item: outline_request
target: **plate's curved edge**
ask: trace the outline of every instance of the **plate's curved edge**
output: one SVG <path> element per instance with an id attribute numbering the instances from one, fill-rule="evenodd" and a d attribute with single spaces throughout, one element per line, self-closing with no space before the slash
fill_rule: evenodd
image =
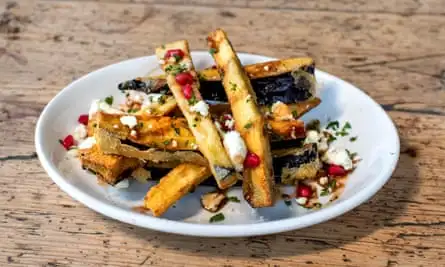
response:
<path id="1" fill-rule="evenodd" d="M 349 85 L 371 100 L 385 115 L 391 126 L 395 137 L 397 151 L 394 151 L 393 159 L 390 164 L 391 167 L 383 174 L 384 179 L 375 180 L 366 187 L 367 190 L 362 189 L 350 198 L 335 206 L 330 206 L 323 208 L 323 216 L 318 212 L 309 213 L 295 218 L 291 218 L 268 222 L 261 222 L 255 223 L 255 228 L 250 224 L 227 225 L 209 224 L 201 224 L 173 221 L 166 219 L 154 217 L 136 213 L 101 201 L 83 192 L 65 181 L 57 168 L 49 159 L 41 145 L 42 134 L 41 130 L 45 115 L 65 89 L 72 87 L 78 82 L 90 75 L 103 70 L 111 66 L 131 61 L 143 60 L 151 56 L 130 59 L 109 65 L 85 75 L 73 82 L 63 89 L 46 105 L 39 118 L 36 125 L 35 136 L 36 151 L 39 159 L 44 169 L 55 183 L 65 192 L 76 200 L 99 213 L 117 220 L 134 225 L 158 231 L 184 235 L 208 237 L 240 237 L 270 234 L 299 229 L 312 225 L 327 221 L 343 214 L 362 204 L 376 194 L 379 189 L 390 179 L 391 175 L 396 168 L 400 152 L 400 141 L 398 133 L 394 123 L 382 107 L 364 92 L 355 86 L 335 76 L 317 69 L 317 73 L 322 75 Z M 239 55 L 248 56 L 255 56 L 272 59 L 272 58 L 260 55 L 244 53 L 239 53 Z M 208 52 L 200 51 L 191 53 L 197 55 Z"/>

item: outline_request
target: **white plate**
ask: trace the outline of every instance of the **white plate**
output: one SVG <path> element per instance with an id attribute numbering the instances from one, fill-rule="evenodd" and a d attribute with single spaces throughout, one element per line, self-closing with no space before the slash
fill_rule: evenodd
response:
<path id="1" fill-rule="evenodd" d="M 159 68 L 155 55 L 124 61 L 95 71 L 75 81 L 65 88 L 46 106 L 37 123 L 35 139 L 38 156 L 45 170 L 57 185 L 72 197 L 94 210 L 105 215 L 124 222 L 155 230 L 186 235 L 205 236 L 247 236 L 269 234 L 302 228 L 328 220 L 347 212 L 372 197 L 385 183 L 390 177 L 396 165 L 399 154 L 399 139 L 396 129 L 391 120 L 380 106 L 358 88 L 331 75 L 317 70 L 316 77 L 322 86 L 318 91 L 323 103 L 303 117 L 305 121 L 319 118 L 324 126 L 329 118 L 342 122 L 349 121 L 352 125 L 352 134 L 358 136 L 358 140 L 352 144 L 347 137 L 336 142 L 339 146 L 343 145 L 352 151 L 357 152 L 363 160 L 349 178 L 344 192 L 338 200 L 319 210 L 307 210 L 294 204 L 290 208 L 280 201 L 272 208 L 253 209 L 243 200 L 239 203 L 229 203 L 222 211 L 226 218 L 223 222 L 210 224 L 208 220 L 213 215 L 200 207 L 199 198 L 202 193 L 212 189 L 208 187 L 199 187 L 195 192 L 183 198 L 160 219 L 133 211 L 132 207 L 141 205 L 144 196 L 150 185 L 133 182 L 128 189 L 120 190 L 105 186 L 98 185 L 95 177 L 83 170 L 77 160 L 64 160 L 66 153 L 57 140 L 73 132 L 79 115 L 87 113 L 92 100 L 113 94 L 117 102 L 124 98 L 117 88 L 117 84 L 124 80 L 144 75 Z M 207 52 L 194 52 L 192 55 L 196 68 L 201 69 L 215 64 Z M 248 54 L 238 54 L 243 64 L 249 64 L 271 60 L 272 58 Z M 232 189 L 229 194 L 243 199 L 240 189 Z"/>

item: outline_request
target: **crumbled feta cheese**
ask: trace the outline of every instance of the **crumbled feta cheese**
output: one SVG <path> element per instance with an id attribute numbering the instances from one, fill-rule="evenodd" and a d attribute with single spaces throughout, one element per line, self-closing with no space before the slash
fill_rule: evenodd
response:
<path id="1" fill-rule="evenodd" d="M 351 170 L 353 167 L 353 163 L 349 156 L 349 155 L 345 149 L 341 148 L 329 148 L 322 158 L 323 161 L 329 164 L 333 164 L 342 166 L 345 170 Z"/>
<path id="2" fill-rule="evenodd" d="M 264 70 L 267 71 L 269 71 L 269 66 L 267 64 L 265 67 L 264 65 Z"/>
<path id="3" fill-rule="evenodd" d="M 96 144 L 96 139 L 93 137 L 89 137 L 87 138 L 77 146 L 79 147 L 77 148 L 82 149 L 88 149 L 92 147 L 93 147 L 94 144 Z"/>
<path id="4" fill-rule="evenodd" d="M 120 122 L 124 125 L 128 126 L 130 129 L 134 128 L 137 124 L 137 118 L 134 116 L 123 116 L 120 118 Z"/>
<path id="5" fill-rule="evenodd" d="M 243 169 L 243 164 L 247 153 L 247 149 L 245 144 L 238 131 L 230 131 L 224 135 L 224 139 L 223 143 L 228 154 L 234 166 L 237 171 L 242 171 Z"/>
<path id="6" fill-rule="evenodd" d="M 119 189 L 125 189 L 129 187 L 129 180 L 127 179 L 125 179 L 121 181 L 114 185 L 114 188 Z"/>
<path id="7" fill-rule="evenodd" d="M 202 100 L 200 101 L 194 105 L 190 107 L 190 111 L 199 113 L 201 115 L 205 117 L 206 116 L 209 114 L 209 106 Z"/>
<path id="8" fill-rule="evenodd" d="M 122 111 L 119 110 L 110 106 L 110 105 L 105 102 L 98 99 L 95 100 L 94 99 L 90 107 L 89 114 L 89 118 L 91 118 L 94 114 L 98 112 L 102 112 L 110 114 L 122 114 Z"/>
<path id="9" fill-rule="evenodd" d="M 226 128 L 227 127 L 229 129 L 234 129 L 235 121 L 232 117 L 231 119 L 225 120 L 224 124 Z"/>
<path id="10" fill-rule="evenodd" d="M 291 132 L 291 137 L 292 139 L 296 139 L 297 138 L 296 135 L 296 128 L 294 127 L 292 127 Z"/>
<path id="11" fill-rule="evenodd" d="M 125 92 L 127 96 L 127 100 L 131 102 L 136 102 L 140 104 L 141 104 L 141 109 L 147 108 L 154 104 L 158 103 L 160 98 L 164 95 L 163 94 L 155 93 L 147 94 L 144 92 L 133 90 L 126 90 Z"/>
<path id="12" fill-rule="evenodd" d="M 137 137 L 137 132 L 135 130 L 131 130 L 130 135 L 134 137 Z"/>
<path id="13" fill-rule="evenodd" d="M 305 197 L 298 197 L 297 199 L 296 197 L 296 202 L 300 205 L 305 205 L 307 203 L 308 199 Z"/>
<path id="14" fill-rule="evenodd" d="M 177 147 L 178 144 L 176 140 L 172 140 L 171 145 L 173 148 Z"/>
<path id="15" fill-rule="evenodd" d="M 79 142 L 86 138 L 87 136 L 87 129 L 85 125 L 83 124 L 78 124 L 75 129 L 73 135 L 74 139 L 78 142 Z"/>
<path id="16" fill-rule="evenodd" d="M 328 177 L 321 177 L 319 180 L 320 185 L 325 185 L 329 182 Z"/>
<path id="17" fill-rule="evenodd" d="M 271 112 L 274 113 L 277 108 L 279 108 L 280 105 L 284 105 L 284 103 L 280 101 L 278 101 L 274 103 L 271 108 Z"/>
<path id="18" fill-rule="evenodd" d="M 306 144 L 313 143 L 317 144 L 317 149 L 318 147 L 319 152 L 324 152 L 328 149 L 328 145 L 327 138 L 322 134 L 321 134 L 314 130 L 310 130 L 306 132 L 306 137 L 304 143 Z"/>

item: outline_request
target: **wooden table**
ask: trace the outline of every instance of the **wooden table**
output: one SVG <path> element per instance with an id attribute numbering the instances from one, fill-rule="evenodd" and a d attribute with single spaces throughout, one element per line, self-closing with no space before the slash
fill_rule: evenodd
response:
<path id="1" fill-rule="evenodd" d="M 354 0 L 332 1 L 328 0 L 314 1 L 217 0 L 204 1 L 154 0 L 50 1 L 0 0 L 0 179 L 1 184 L 0 265 L 5 266 L 301 266 L 445 266 L 445 0 L 358 1 Z M 154 46 L 186 37 L 194 49 L 204 49 L 207 32 L 221 26 L 228 32 L 236 49 L 241 52 L 251 52 L 275 57 L 308 56 L 315 58 L 319 68 L 336 75 L 357 85 L 383 105 L 397 125 L 401 137 L 402 153 L 398 167 L 389 183 L 370 201 L 341 217 L 303 230 L 262 237 L 230 239 L 216 239 L 185 237 L 145 230 L 105 218 L 73 200 L 58 188 L 43 170 L 35 154 L 33 133 L 36 121 L 43 108 L 53 96 L 74 79 L 102 66 L 130 58 L 153 54 Z"/>

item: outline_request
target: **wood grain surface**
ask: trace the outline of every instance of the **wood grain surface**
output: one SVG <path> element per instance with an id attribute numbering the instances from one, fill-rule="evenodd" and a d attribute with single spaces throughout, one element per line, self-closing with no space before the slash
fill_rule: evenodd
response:
<path id="1" fill-rule="evenodd" d="M 0 266 L 389 266 L 445 266 L 445 0 L 410 0 L 388 1 L 381 0 L 295 1 L 237 0 L 158 1 L 154 0 L 50 1 L 0 0 L 0 230 Z M 218 27 L 225 28 L 238 51 L 256 53 L 274 57 L 309 56 L 315 58 L 318 67 L 357 85 L 382 104 L 397 125 L 401 138 L 401 158 L 393 177 L 375 197 L 349 213 L 330 221 L 302 230 L 261 237 L 228 239 L 196 238 L 165 234 L 138 228 L 103 217 L 70 198 L 55 185 L 42 168 L 35 153 L 34 134 L 35 123 L 41 111 L 51 98 L 72 80 L 102 66 L 130 58 L 152 54 L 155 46 L 186 37 L 194 49 L 206 49 L 205 34 Z"/>

